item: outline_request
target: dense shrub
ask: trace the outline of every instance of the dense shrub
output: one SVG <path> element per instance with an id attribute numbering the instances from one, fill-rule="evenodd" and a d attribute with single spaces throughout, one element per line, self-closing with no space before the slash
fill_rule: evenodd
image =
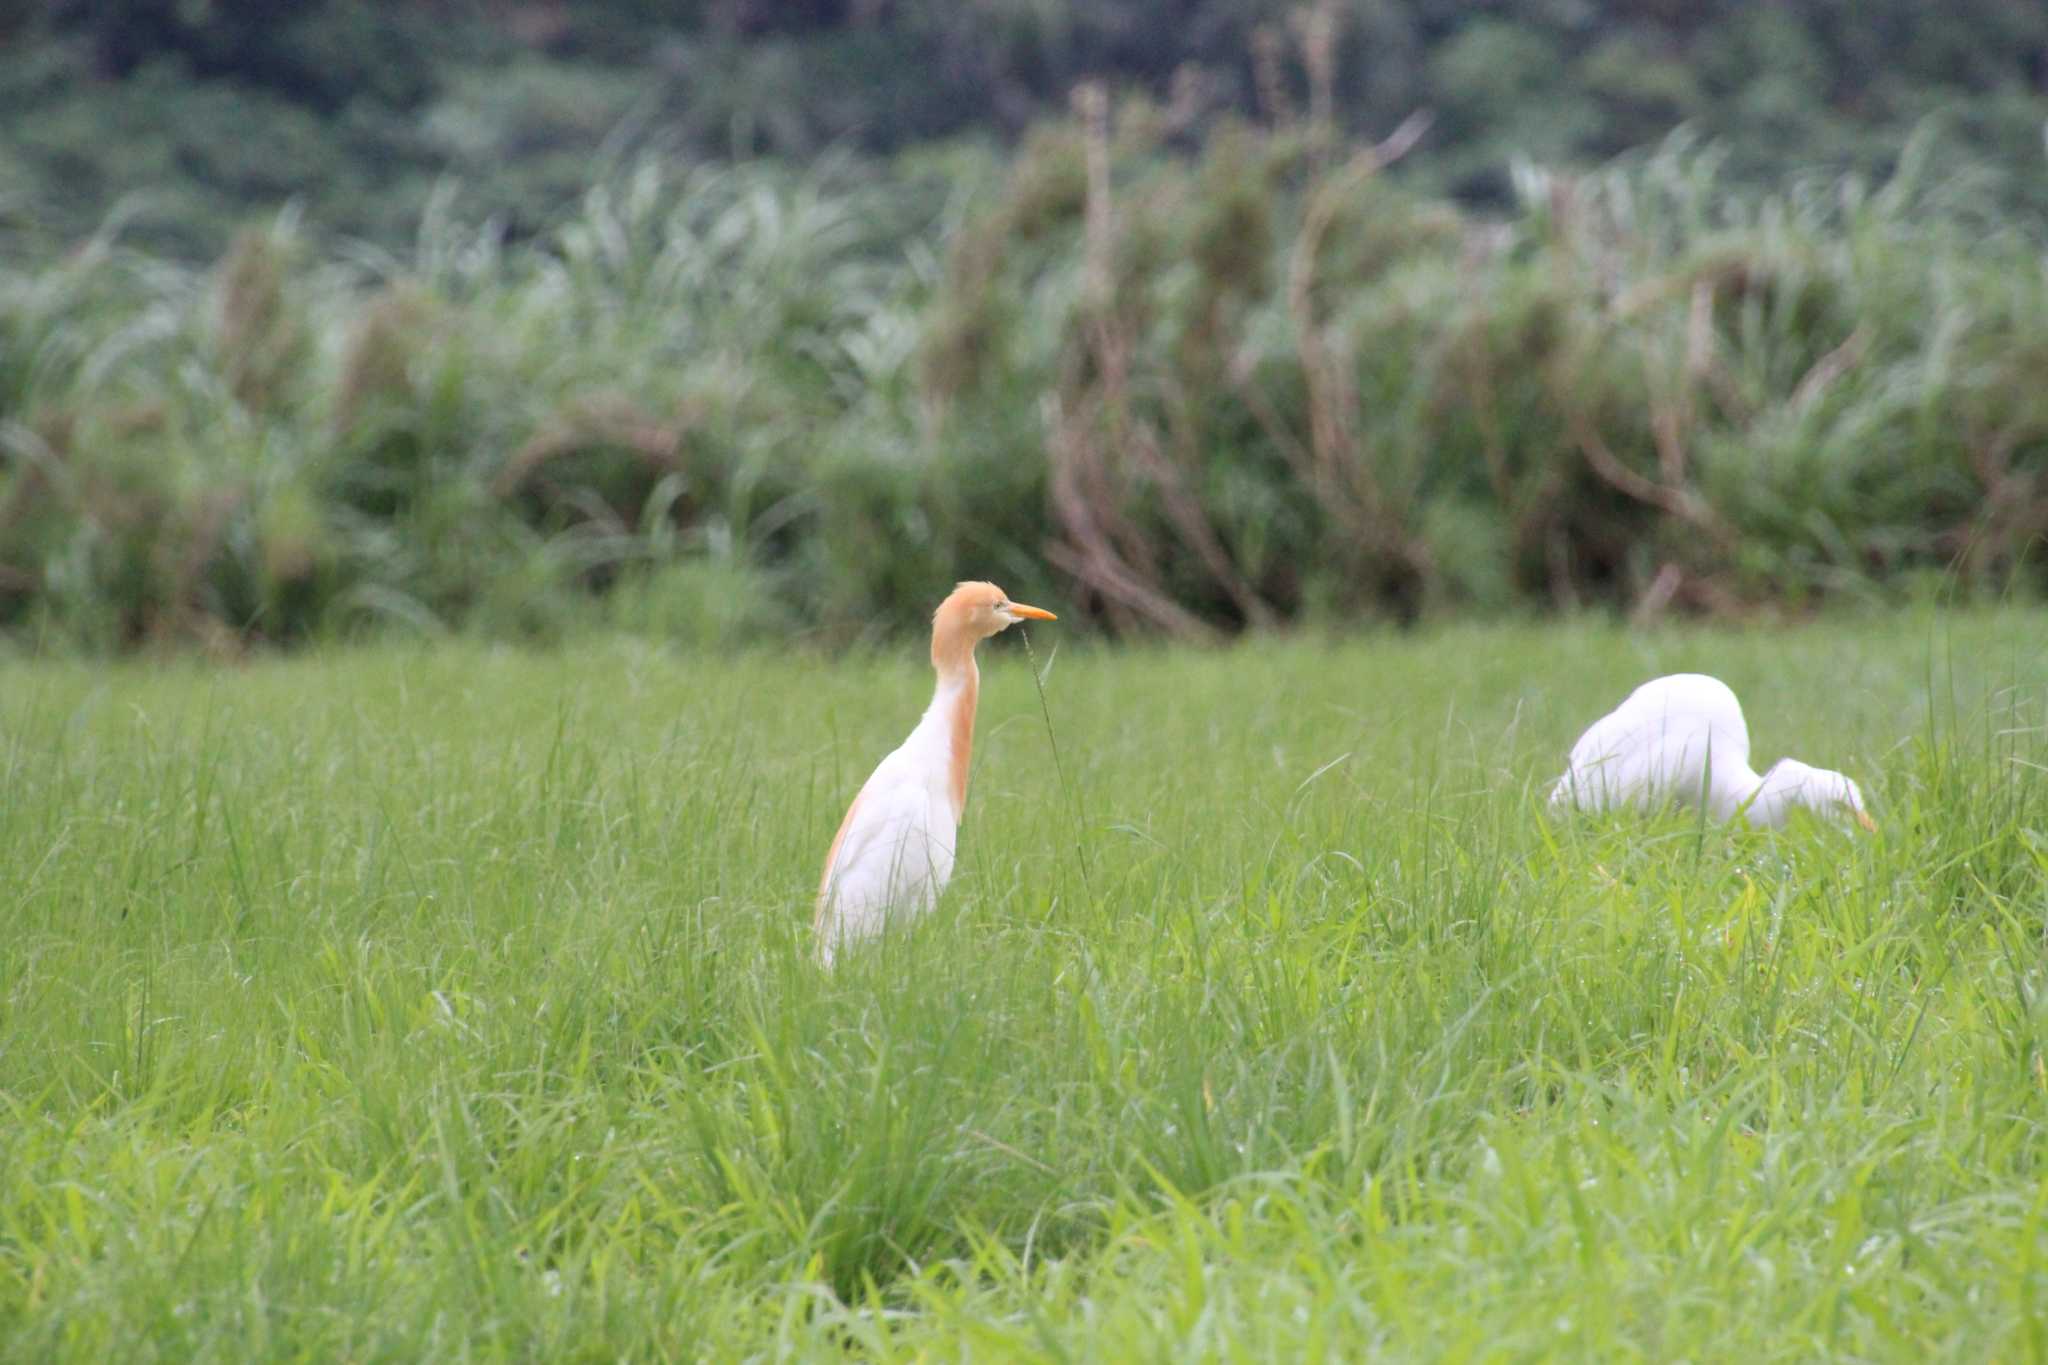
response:
<path id="1" fill-rule="evenodd" d="M 1712 156 L 1678 143 L 1635 165 L 1580 179 L 1522 168 L 1513 213 L 1480 220 L 1378 174 L 1403 147 L 1347 148 L 1317 125 L 1232 126 L 1185 152 L 1166 113 L 1140 104 L 1112 112 L 1098 91 L 1001 171 L 955 172 L 951 208 L 923 216 L 933 185 L 752 169 L 640 170 L 605 182 L 555 231 L 522 243 L 435 212 L 409 255 L 317 248 L 289 215 L 243 235 L 213 268 L 188 269 L 127 250 L 114 229 L 53 265 L 0 269 L 0 629 L 110 648 L 150 641 L 288 641 L 380 623 L 549 637 L 602 609 L 623 624 L 722 643 L 812 622 L 834 638 L 915 622 L 951 577 L 972 573 L 1064 594 L 1105 626 L 1199 634 L 1295 620 L 1538 604 L 1728 612 L 1886 588 L 1950 569 L 1969 585 L 2040 580 L 2029 555 L 2048 525 L 2048 274 L 2039 245 L 1973 208 L 1967 184 L 1909 161 L 1887 184 L 1819 180 L 1767 198 L 1725 191 Z"/>
<path id="2" fill-rule="evenodd" d="M 1043 141 L 1013 176 L 1011 195 L 957 237 L 926 374 L 942 409 L 976 432 L 1004 412 L 1019 456 L 1043 456 L 1052 534 L 1045 551 L 1110 619 L 1186 630 L 1284 619 L 1314 609 L 1415 611 L 1439 602 L 1588 601 L 1730 610 L 1958 564 L 1977 581 L 2000 581 L 2048 526 L 2048 414 L 2021 374 L 2038 363 L 2045 266 L 2038 245 L 1976 218 L 1953 176 L 1932 187 L 1915 161 L 1877 192 L 1852 181 L 1818 182 L 1760 201 L 1722 191 L 1712 158 L 1677 143 L 1635 168 L 1579 179 L 1522 170 L 1517 213 L 1480 224 L 1379 178 L 1384 149 L 1343 153 L 1293 134 L 1220 136 L 1193 162 L 1151 152 L 1143 113 Z M 1099 169 L 1090 191 L 1050 227 L 1038 205 L 1055 166 L 1092 158 Z M 1006 323 L 964 347 L 960 328 L 985 317 Z"/>

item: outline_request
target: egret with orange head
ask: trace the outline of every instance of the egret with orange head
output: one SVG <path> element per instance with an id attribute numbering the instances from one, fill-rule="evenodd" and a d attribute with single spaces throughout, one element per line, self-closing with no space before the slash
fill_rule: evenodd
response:
<path id="1" fill-rule="evenodd" d="M 938 677 L 932 701 L 909 737 L 877 766 L 848 809 L 826 858 L 817 901 L 815 928 L 820 962 L 829 967 L 839 949 L 879 933 L 894 914 L 912 914 L 931 907 L 951 874 L 958 824 L 964 811 L 979 684 L 974 652 L 978 643 L 1024 620 L 1055 620 L 1052 612 L 1010 600 L 1001 589 L 988 582 L 960 582 L 933 615 L 931 661 Z"/>

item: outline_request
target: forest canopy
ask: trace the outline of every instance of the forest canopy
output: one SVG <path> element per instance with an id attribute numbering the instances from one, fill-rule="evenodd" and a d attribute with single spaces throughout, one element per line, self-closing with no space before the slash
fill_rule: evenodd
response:
<path id="1" fill-rule="evenodd" d="M 1174 108 L 1193 137 L 1223 117 L 1319 113 L 1355 133 L 1379 135 L 1419 108 L 1434 115 L 1426 142 L 1402 173 L 1421 188 L 1482 207 L 1506 203 L 1510 159 L 1586 168 L 1687 126 L 1726 149 L 1731 182 L 1775 187 L 1796 171 L 1888 173 L 1911 129 L 1931 118 L 1938 134 L 2006 175 L 2003 202 L 2048 218 L 2048 7 L 1997 0 L 1734 3 L 1390 0 L 946 0 L 349 0 L 0 0 L 0 214 L 65 242 L 91 229 L 117 207 L 142 241 L 192 258 L 217 253 L 238 223 L 291 197 L 323 228 L 386 242 L 408 239 L 436 183 L 455 176 L 473 207 L 528 231 L 549 223 L 606 168 L 648 151 L 694 158 L 811 157 L 832 148 L 889 157 L 940 139 L 1011 145 L 1036 123 L 1063 113 L 1076 83 L 1094 78 Z M 1290 58 L 1305 45 L 1325 54 L 1323 76 Z"/>

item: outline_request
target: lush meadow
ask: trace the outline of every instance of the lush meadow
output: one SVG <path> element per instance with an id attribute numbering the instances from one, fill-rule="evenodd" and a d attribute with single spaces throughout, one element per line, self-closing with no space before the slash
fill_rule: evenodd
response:
<path id="1" fill-rule="evenodd" d="M 0 716 L 0 1356 L 44 1360 L 854 1358 L 1521 1358 L 2020 1359 L 2048 1334 L 2042 937 L 2048 894 L 2047 623 L 2035 612 L 1845 618 L 1798 631 L 1465 626 L 1331 641 L 1254 639 L 1226 650 L 1060 648 L 1057 626 L 1034 635 L 1047 712 L 1014 634 L 986 649 L 983 727 L 959 873 L 938 914 L 826 978 L 806 958 L 809 893 L 843 801 L 920 708 L 929 679 L 912 649 L 834 662 L 794 653 L 708 658 L 607 638 L 555 653 L 464 643 L 315 651 L 225 671 L 196 662 L 8 664 Z M 1857 775 L 1883 824 L 1874 838 L 1808 825 L 1767 837 L 1686 822 L 1548 821 L 1538 799 L 1577 727 L 1649 673 L 1711 664 L 1743 693 L 1760 756 L 1792 753 Z"/>

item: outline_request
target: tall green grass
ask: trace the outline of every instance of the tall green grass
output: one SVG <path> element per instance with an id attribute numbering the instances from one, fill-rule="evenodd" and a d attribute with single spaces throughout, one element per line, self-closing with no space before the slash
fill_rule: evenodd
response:
<path id="1" fill-rule="evenodd" d="M 2042 620 L 2011 611 L 1774 630 L 1446 629 L 1211 650 L 1038 648 L 1069 790 L 1061 790 L 1022 649 L 992 644 L 959 874 L 936 914 L 824 976 L 808 961 L 808 900 L 833 823 L 867 769 L 910 725 L 930 680 L 915 650 L 840 662 L 755 653 L 714 662 L 619 639 L 557 654 L 470 643 L 323 651 L 224 672 L 195 662 L 13 665 L 0 716 L 0 1355 L 18 1359 L 1211 1358 L 2020 1358 L 2044 1332 L 2042 919 L 2048 907 Z M 1732 832 L 1683 819 L 1551 822 L 1539 798 L 1577 729 L 1649 673 L 1706 666 L 1748 703 L 1757 750 L 1845 768 L 1870 792 L 1882 834 Z"/>
<path id="2" fill-rule="evenodd" d="M 816 628 L 835 641 L 921 621 L 932 585 L 970 570 L 1025 589 L 1050 563 L 1082 617 L 1113 629 L 1199 636 L 1278 622 L 1606 604 L 1641 614 L 1800 611 L 1825 598 L 1895 597 L 1944 574 L 1970 591 L 2039 587 L 2048 414 L 2037 377 L 2048 358 L 2048 277 L 2039 242 L 1977 209 L 1965 174 L 1912 155 L 1891 183 L 1812 182 L 1764 199 L 1723 190 L 1713 154 L 1678 143 L 1641 162 L 1578 180 L 1523 167 L 1515 212 L 1488 222 L 1396 189 L 1375 171 L 1401 147 L 1345 148 L 1319 123 L 1227 128 L 1193 149 L 1179 145 L 1171 113 L 1090 94 L 1077 118 L 1041 129 L 1010 166 L 961 159 L 880 182 L 842 169 L 642 169 L 603 182 L 558 229 L 516 243 L 438 200 L 409 255 L 331 244 L 288 215 L 248 231 L 216 267 L 195 271 L 127 251 L 115 227 L 60 261 L 0 267 L 0 631 L 17 641 L 88 645 L 298 643 L 389 627 L 547 641 L 596 614 L 637 631 L 724 645 Z"/>

